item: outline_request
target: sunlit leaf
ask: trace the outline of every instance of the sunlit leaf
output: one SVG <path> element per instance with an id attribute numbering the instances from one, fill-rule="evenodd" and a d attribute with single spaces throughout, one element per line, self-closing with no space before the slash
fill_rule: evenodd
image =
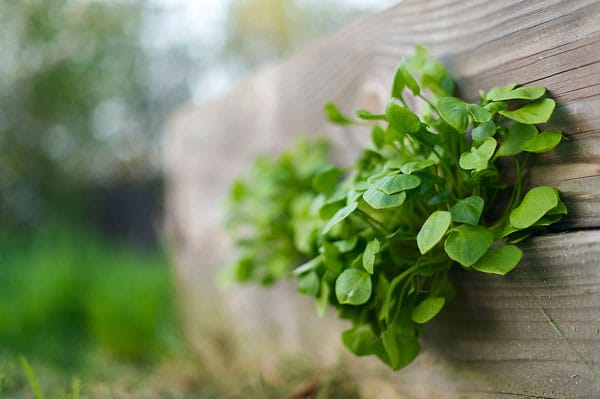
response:
<path id="1" fill-rule="evenodd" d="M 530 124 L 537 124 L 546 123 L 549 119 L 555 107 L 555 101 L 551 99 L 544 99 L 526 105 L 513 111 L 505 110 L 499 112 L 501 115 L 518 122 Z"/>
<path id="2" fill-rule="evenodd" d="M 451 216 L 450 212 L 444 211 L 435 211 L 427 219 L 422 226 L 417 235 L 417 244 L 421 253 L 424 254 L 430 250 L 439 242 L 440 242 L 450 225 L 451 221 Z"/>
<path id="3" fill-rule="evenodd" d="M 461 155 L 459 160 L 459 164 L 462 169 L 480 171 L 486 169 L 489 161 L 492 157 L 496 148 L 497 143 L 495 139 L 491 137 L 489 137 L 478 147 L 471 148 L 470 152 L 466 152 Z"/>
<path id="4" fill-rule="evenodd" d="M 519 248 L 513 245 L 506 245 L 489 250 L 485 255 L 472 265 L 472 268 L 481 272 L 504 275 L 511 271 L 519 262 L 523 254 Z"/>
<path id="5" fill-rule="evenodd" d="M 466 103 L 459 99 L 452 97 L 444 97 L 438 100 L 437 105 L 438 110 L 441 116 L 446 122 L 460 133 L 464 133 L 469 125 L 469 114 L 466 107 Z"/>
<path id="6" fill-rule="evenodd" d="M 556 188 L 547 186 L 539 186 L 541 187 L 536 187 L 527 192 L 520 205 L 511 212 L 510 217 L 510 224 L 516 228 L 523 229 L 531 226 L 548 212 L 557 206 L 559 201 L 558 191 Z"/>
<path id="7" fill-rule="evenodd" d="M 551 150 L 557 146 L 560 142 L 563 137 L 562 133 L 557 130 L 547 130 L 549 131 L 544 131 L 528 140 L 522 143 L 521 148 L 525 151 L 537 153 L 543 153 Z"/>
<path id="8" fill-rule="evenodd" d="M 404 202 L 406 198 L 406 192 L 403 191 L 395 194 L 387 194 L 375 187 L 371 187 L 363 194 L 363 198 L 368 205 L 375 209 L 381 209 L 392 208 L 401 206 Z"/>

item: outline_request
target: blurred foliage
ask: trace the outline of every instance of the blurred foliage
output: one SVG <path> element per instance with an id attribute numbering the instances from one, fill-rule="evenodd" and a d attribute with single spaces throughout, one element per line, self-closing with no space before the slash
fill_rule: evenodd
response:
<path id="1" fill-rule="evenodd" d="M 59 365 L 77 367 L 86 361 L 86 353 L 97 348 L 119 359 L 135 361 L 149 361 L 176 349 L 180 344 L 174 313 L 171 282 L 166 257 L 162 255 L 142 253 L 103 239 L 85 229 L 53 225 L 33 235 L 12 230 L 0 232 L 0 263 L 3 267 L 0 288 L 0 352 L 21 352 L 29 357 L 46 359 Z"/>
<path id="2" fill-rule="evenodd" d="M 147 66 L 147 55 L 139 43 L 143 17 L 142 1 L 86 2 L 74 0 L 0 1 L 0 22 L 3 32 L 0 36 L 0 125 L 0 217 L 3 222 L 36 222 L 55 212 L 71 213 L 80 208 L 90 185 L 113 180 L 127 181 L 146 178 L 157 174 L 158 134 L 164 117 L 175 103 L 187 97 L 187 93 L 167 88 L 158 94 L 150 85 Z"/>
<path id="3" fill-rule="evenodd" d="M 291 51 L 296 50 L 303 44 L 324 34 L 337 30 L 359 16 L 364 15 L 368 8 L 359 4 L 351 5 L 344 1 L 300 0 L 233 0 L 230 7 L 227 30 L 226 56 L 249 67 L 281 57 Z"/>

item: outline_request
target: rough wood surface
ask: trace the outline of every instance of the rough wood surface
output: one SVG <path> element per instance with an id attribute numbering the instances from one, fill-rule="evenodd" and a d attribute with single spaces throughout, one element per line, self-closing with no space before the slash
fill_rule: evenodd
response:
<path id="1" fill-rule="evenodd" d="M 530 183 L 557 185 L 571 210 L 562 227 L 569 230 L 586 229 L 590 231 L 539 238 L 531 242 L 531 253 L 513 276 L 502 280 L 471 275 L 461 283 L 465 296 L 438 320 L 439 330 L 451 333 L 426 337 L 429 349 L 415 365 L 390 377 L 407 397 L 463 397 L 600 397 L 598 378 L 600 371 L 600 236 L 595 229 L 600 228 L 600 2 L 587 0 L 561 1 L 490 1 L 407 0 L 384 12 L 362 20 L 281 63 L 265 68 L 225 97 L 204 106 L 180 111 L 172 120 L 166 137 L 167 199 L 167 222 L 187 325 L 193 336 L 204 322 L 197 316 L 203 298 L 217 298 L 212 286 L 212 276 L 232 255 L 221 229 L 222 204 L 231 179 L 243 172 L 250 159 L 257 153 L 274 151 L 288 144 L 297 132 L 315 136 L 325 134 L 332 138 L 339 159 L 347 159 L 359 149 L 367 135 L 364 131 L 328 127 L 322 115 L 322 104 L 334 100 L 345 112 L 364 107 L 376 112 L 384 107 L 392 75 L 401 56 L 410 53 L 415 43 L 426 45 L 432 57 L 440 59 L 456 79 L 461 96 L 476 98 L 478 90 L 509 82 L 545 85 L 558 103 L 557 114 L 549 124 L 564 131 L 572 139 L 557 151 L 538 159 L 530 171 Z M 312 326 L 317 325 L 336 336 L 340 325 L 315 320 L 309 305 L 295 303 L 285 287 L 273 294 L 246 288 L 227 306 L 256 325 L 257 335 L 263 320 L 270 320 L 264 335 L 279 346 L 309 347 Z M 435 378 L 441 391 L 420 386 L 425 378 Z"/>

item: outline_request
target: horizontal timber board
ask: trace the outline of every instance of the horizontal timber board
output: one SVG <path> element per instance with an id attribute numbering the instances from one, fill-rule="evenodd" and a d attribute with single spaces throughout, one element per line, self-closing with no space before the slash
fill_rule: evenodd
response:
<path id="1" fill-rule="evenodd" d="M 475 100 L 479 90 L 508 83 L 544 85 L 557 102 L 557 111 L 548 126 L 563 130 L 570 139 L 550 154 L 538 157 L 528 172 L 531 185 L 550 184 L 559 188 L 571 212 L 560 228 L 585 231 L 536 238 L 527 245 L 524 263 L 511 276 L 500 278 L 458 272 L 462 294 L 434 324 L 441 327 L 425 335 L 428 352 L 440 354 L 452 367 L 439 369 L 424 361 L 393 377 L 410 397 L 450 397 L 448 392 L 456 392 L 456 397 L 513 397 L 600 398 L 597 375 L 600 361 L 600 233 L 595 229 L 600 227 L 600 12 L 600 1 L 491 1 L 407 0 L 384 12 L 362 20 L 278 64 L 264 68 L 227 95 L 211 103 L 182 110 L 173 117 L 167 129 L 166 151 L 167 189 L 167 220 L 180 285 L 187 292 L 208 292 L 212 275 L 231 255 L 222 233 L 222 208 L 231 180 L 246 170 L 249 160 L 259 153 L 277 151 L 292 142 L 294 135 L 329 136 L 342 163 L 352 158 L 369 139 L 366 130 L 330 126 L 323 117 L 322 104 L 333 100 L 346 113 L 362 107 L 377 112 L 384 108 L 395 68 L 402 56 L 409 54 L 417 42 L 428 47 L 431 56 L 441 60 L 456 79 L 460 95 Z M 410 387 L 411 379 L 438 369 L 442 383 L 426 393 Z M 302 326 L 309 331 L 310 315 L 298 314 Z"/>

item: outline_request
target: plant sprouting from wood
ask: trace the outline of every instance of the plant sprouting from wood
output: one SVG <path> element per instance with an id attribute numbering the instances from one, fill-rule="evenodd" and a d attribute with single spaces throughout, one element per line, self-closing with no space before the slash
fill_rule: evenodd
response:
<path id="1" fill-rule="evenodd" d="M 480 101 L 473 104 L 453 96 L 454 82 L 440 62 L 427 60 L 423 47 L 418 47 L 414 55 L 402 61 L 394 77 L 390 100 L 384 113 L 376 114 L 363 110 L 356 111 L 356 119 L 343 115 L 332 103 L 324 106 L 328 119 L 339 124 L 371 124 L 372 146 L 363 151 L 353 168 L 342 170 L 324 161 L 314 162 L 314 157 L 282 157 L 290 162 L 257 161 L 253 169 L 262 172 L 234 186 L 232 224 L 252 233 L 242 242 L 242 257 L 235 268 L 238 279 L 269 282 L 288 274 L 297 275 L 299 292 L 315 297 L 319 314 L 323 314 L 328 304 L 337 307 L 340 317 L 351 320 L 352 327 L 342 333 L 343 344 L 357 355 L 376 355 L 393 369 L 403 368 L 419 354 L 419 336 L 424 324 L 436 316 L 455 293 L 448 273 L 456 265 L 464 270 L 505 275 L 519 263 L 523 252 L 515 244 L 561 219 L 568 212 L 555 187 L 534 187 L 523 195 L 523 175 L 529 155 L 551 151 L 564 137 L 558 130 L 539 131 L 536 125 L 546 123 L 555 109 L 555 102 L 545 97 L 544 87 L 521 87 L 511 84 L 480 93 Z M 419 116 L 410 109 L 405 96 L 410 94 L 424 104 L 424 111 Z M 498 167 L 502 159 L 514 165 L 514 179 L 507 179 Z M 289 170 L 307 171 L 299 179 Z M 235 218 L 240 209 L 252 217 Z M 252 190 L 240 190 L 252 181 Z M 301 257 L 307 261 L 298 266 Z M 266 197 L 263 190 L 272 190 Z"/>

